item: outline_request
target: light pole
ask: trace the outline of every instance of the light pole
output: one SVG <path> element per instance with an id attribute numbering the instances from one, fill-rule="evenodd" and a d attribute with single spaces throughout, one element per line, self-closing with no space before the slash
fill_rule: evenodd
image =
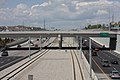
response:
<path id="1" fill-rule="evenodd" d="M 91 38 L 89 38 L 89 58 L 90 70 L 90 76 L 92 79 L 92 62 L 91 49 Z"/>
<path id="2" fill-rule="evenodd" d="M 30 44 L 31 40 L 31 37 L 29 35 L 29 59 L 31 59 L 31 51 L 30 46 L 31 48 L 31 42 Z"/>
<path id="3" fill-rule="evenodd" d="M 80 38 L 80 49 L 81 59 L 82 57 L 82 35 Z"/>
<path id="4" fill-rule="evenodd" d="M 40 35 L 40 40 L 39 38 L 40 44 L 40 51 L 42 48 L 42 37 Z"/>
<path id="5" fill-rule="evenodd" d="M 110 7 L 109 9 L 109 20 L 108 23 L 109 21 L 108 27 L 110 32 L 111 28 L 111 22 L 110 17 L 111 19 L 110 15 L 111 11 L 110 13 Z"/>

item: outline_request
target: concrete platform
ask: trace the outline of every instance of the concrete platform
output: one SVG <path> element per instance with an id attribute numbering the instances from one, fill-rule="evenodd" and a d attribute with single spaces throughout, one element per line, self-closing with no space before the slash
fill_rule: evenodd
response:
<path id="1" fill-rule="evenodd" d="M 63 50 L 58 50 L 60 51 L 56 50 L 52 50 L 54 51 L 50 51 L 48 54 L 44 56 L 35 63 L 29 67 L 24 71 L 22 72 L 18 75 L 14 77 L 15 78 L 11 80 L 28 80 L 28 75 L 33 75 L 33 77 L 34 79 L 32 80 L 73 80 L 73 74 L 71 59 L 70 53 L 66 52 Z"/>

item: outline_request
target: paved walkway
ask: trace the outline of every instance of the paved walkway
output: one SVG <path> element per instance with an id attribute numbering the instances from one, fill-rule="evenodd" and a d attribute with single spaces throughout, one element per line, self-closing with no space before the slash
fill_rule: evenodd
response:
<path id="1" fill-rule="evenodd" d="M 33 75 L 33 77 L 34 79 L 32 80 L 73 80 L 73 76 L 71 58 L 70 54 L 66 52 L 63 50 L 52 50 L 54 51 L 50 51 L 47 55 L 44 56 L 31 66 L 17 76 L 13 79 L 11 80 L 28 80 L 28 75 Z"/>

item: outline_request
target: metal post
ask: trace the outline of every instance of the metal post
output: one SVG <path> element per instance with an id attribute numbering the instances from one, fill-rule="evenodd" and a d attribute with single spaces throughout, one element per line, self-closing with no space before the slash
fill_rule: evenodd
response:
<path id="1" fill-rule="evenodd" d="M 60 50 L 62 47 L 62 36 L 60 34 L 58 36 L 59 46 Z"/>
<path id="2" fill-rule="evenodd" d="M 33 80 L 33 75 L 28 75 L 28 80 Z"/>
<path id="3" fill-rule="evenodd" d="M 30 57 L 31 53 L 31 48 L 30 50 L 31 45 L 30 40 L 31 42 L 31 37 L 29 35 L 29 57 L 31 60 L 31 55 Z"/>
<path id="4" fill-rule="evenodd" d="M 91 49 L 91 39 L 89 37 L 89 58 L 90 70 L 90 76 L 92 79 L 92 68 L 91 70 L 92 66 L 92 62 Z"/>
<path id="5" fill-rule="evenodd" d="M 77 51 L 79 46 L 79 40 L 77 35 L 76 37 L 76 41 L 75 39 L 76 43 L 78 43 L 77 48 L 76 47 Z"/>
<path id="6" fill-rule="evenodd" d="M 40 51 L 42 48 L 42 38 L 41 35 L 39 41 L 40 39 Z"/>
<path id="7" fill-rule="evenodd" d="M 109 22 L 108 27 L 109 25 L 109 32 L 111 27 L 110 22 L 111 24 L 110 17 L 111 19 L 110 14 L 110 7 L 109 10 Z"/>
<path id="8" fill-rule="evenodd" d="M 82 57 L 82 35 L 80 38 L 80 50 L 81 54 L 80 52 L 81 55 L 81 59 Z"/>
<path id="9" fill-rule="evenodd" d="M 73 48 L 74 46 L 74 40 L 75 38 L 73 36 Z"/>
<path id="10" fill-rule="evenodd" d="M 117 31 L 119 32 L 119 26 L 116 27 L 118 27 Z"/>

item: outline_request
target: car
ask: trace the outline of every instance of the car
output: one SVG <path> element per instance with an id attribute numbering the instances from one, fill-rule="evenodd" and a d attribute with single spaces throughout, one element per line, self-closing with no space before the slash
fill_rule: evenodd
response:
<path id="1" fill-rule="evenodd" d="M 6 51 L 2 51 L 1 56 L 8 56 L 8 52 L 5 50 Z"/>
<path id="2" fill-rule="evenodd" d="M 92 56 L 97 56 L 97 52 L 95 51 L 93 51 L 92 54 Z"/>
<path id="3" fill-rule="evenodd" d="M 36 40 L 39 41 L 39 39 Z"/>
<path id="4" fill-rule="evenodd" d="M 105 48 L 105 45 L 102 45 L 102 48 Z"/>
<path id="5" fill-rule="evenodd" d="M 111 65 L 109 61 L 107 60 L 102 60 L 102 66 L 105 67 L 110 67 Z"/>
<path id="6" fill-rule="evenodd" d="M 110 72 L 110 76 L 112 79 L 116 79 L 114 78 L 119 79 L 120 79 L 120 72 L 116 70 L 114 70 Z"/>
<path id="7" fill-rule="evenodd" d="M 19 44 L 18 43 L 17 48 L 21 48 L 21 45 Z"/>
<path id="8" fill-rule="evenodd" d="M 118 64 L 118 61 L 116 59 L 112 59 L 111 62 L 113 64 Z"/>
<path id="9" fill-rule="evenodd" d="M 38 47 L 38 44 L 34 44 L 35 47 Z"/>
<path id="10" fill-rule="evenodd" d="M 31 44 L 31 46 L 34 46 L 34 44 Z"/>
<path id="11" fill-rule="evenodd" d="M 95 48 L 95 51 L 99 51 L 99 48 Z"/>
<path id="12" fill-rule="evenodd" d="M 87 46 L 86 45 L 87 40 L 82 40 L 82 45 L 83 45 Z"/>

